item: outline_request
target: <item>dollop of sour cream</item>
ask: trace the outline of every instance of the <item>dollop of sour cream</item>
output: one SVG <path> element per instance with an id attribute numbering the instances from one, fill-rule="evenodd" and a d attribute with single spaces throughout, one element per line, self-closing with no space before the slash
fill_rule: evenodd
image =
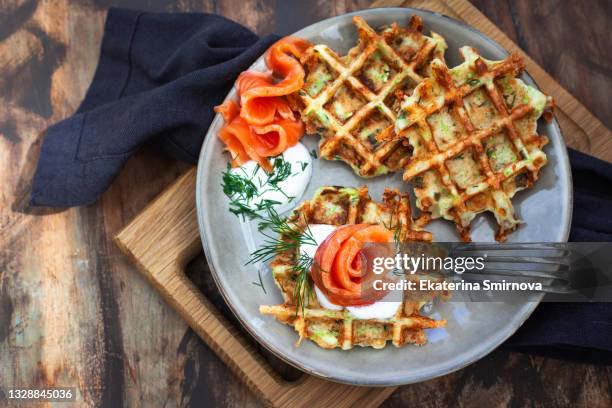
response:
<path id="1" fill-rule="evenodd" d="M 401 299 L 397 299 L 402 295 L 396 292 L 391 292 L 381 300 L 369 305 L 361 306 L 349 306 L 345 308 L 354 318 L 363 319 L 385 319 L 393 317 L 402 303 Z M 336 230 L 336 226 L 324 224 L 311 224 L 309 227 L 310 232 L 316 244 L 308 243 L 303 243 L 300 247 L 300 251 L 313 259 L 318 248 L 328 236 Z M 315 284 L 314 286 L 315 294 L 320 305 L 325 308 L 331 310 L 341 310 L 345 307 L 333 303 L 327 297 Z"/>
<path id="2" fill-rule="evenodd" d="M 272 175 L 267 173 L 262 168 L 258 168 L 257 162 L 253 161 L 249 161 L 240 166 L 231 170 L 237 176 L 250 178 L 258 190 L 258 195 L 252 198 L 249 203 L 244 204 L 253 209 L 257 209 L 257 205 L 261 203 L 265 200 L 271 200 L 280 203 L 273 206 L 274 210 L 280 214 L 292 208 L 304 192 L 312 176 L 312 157 L 306 147 L 302 143 L 298 143 L 282 153 L 282 157 L 285 162 L 290 164 L 290 174 L 275 186 L 269 185 L 268 180 L 279 172 L 278 168 L 274 167 Z M 274 163 L 275 158 L 270 158 L 271 163 Z"/>
<path id="3" fill-rule="evenodd" d="M 335 231 L 337 227 L 333 225 L 323 224 L 309 224 L 308 228 L 310 235 L 314 238 L 315 244 L 308 242 L 303 242 L 300 247 L 300 251 L 310 258 L 314 259 L 316 252 L 318 248 L 328 236 Z"/>
<path id="4" fill-rule="evenodd" d="M 389 294 L 373 304 L 362 306 L 352 306 L 346 307 L 350 314 L 359 319 L 385 319 L 393 317 L 402 304 L 402 301 L 395 300 L 401 295 L 395 292 L 390 292 Z"/>

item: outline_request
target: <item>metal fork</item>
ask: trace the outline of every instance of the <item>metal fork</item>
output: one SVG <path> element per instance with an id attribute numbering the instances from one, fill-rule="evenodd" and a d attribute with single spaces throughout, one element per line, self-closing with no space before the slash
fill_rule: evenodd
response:
<path id="1" fill-rule="evenodd" d="M 602 276 L 602 271 L 591 263 L 588 258 L 571 249 L 564 243 L 539 243 L 535 244 L 505 243 L 486 244 L 474 243 L 467 243 L 454 246 L 451 251 L 451 256 L 469 256 L 474 257 L 481 256 L 485 257 L 485 269 L 481 271 L 467 271 L 459 275 L 467 281 L 483 281 L 492 277 L 513 278 L 518 281 L 538 282 L 542 284 L 542 292 L 559 295 L 579 295 L 580 300 L 593 300 L 594 289 L 603 284 L 612 282 L 609 276 Z M 607 297 L 606 301 L 612 300 Z"/>

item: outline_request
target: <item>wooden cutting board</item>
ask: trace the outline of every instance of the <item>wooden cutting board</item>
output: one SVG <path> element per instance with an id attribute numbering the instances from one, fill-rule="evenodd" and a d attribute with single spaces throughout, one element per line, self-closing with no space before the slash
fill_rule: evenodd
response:
<path id="1" fill-rule="evenodd" d="M 371 388 L 342 385 L 307 375 L 294 383 L 281 379 L 240 332 L 227 321 L 186 276 L 184 270 L 187 263 L 202 251 L 195 206 L 196 172 L 192 168 L 160 195 L 117 235 L 116 242 L 121 249 L 138 267 L 143 274 L 168 302 L 233 371 L 240 378 L 268 405 L 278 407 L 304 407 L 323 406 L 348 407 L 356 405 L 368 407 L 377 407 L 394 391 L 395 387 Z M 568 145 L 579 150 L 612 162 L 612 138 L 609 130 L 582 105 L 556 82 L 506 36 L 466 0 L 447 0 L 403 1 L 381 0 L 374 3 L 373 7 L 395 6 L 416 7 L 436 11 L 467 22 L 498 42 L 508 50 L 523 53 L 527 65 L 527 69 L 540 88 L 555 98 L 558 107 L 557 116 Z"/>

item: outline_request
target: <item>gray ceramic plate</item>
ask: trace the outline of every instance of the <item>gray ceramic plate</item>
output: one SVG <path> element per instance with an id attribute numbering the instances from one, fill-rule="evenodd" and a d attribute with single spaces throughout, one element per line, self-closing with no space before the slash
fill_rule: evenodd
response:
<path id="1" fill-rule="evenodd" d="M 429 331 L 429 344 L 422 347 L 407 346 L 399 349 L 389 345 L 384 349 L 358 348 L 348 351 L 321 349 L 308 340 L 295 348 L 297 336 L 293 329 L 259 313 L 257 308 L 262 304 L 279 304 L 282 300 L 269 272 L 263 274 L 267 293 L 250 283 L 256 279 L 256 269 L 245 265 L 252 247 L 260 237 L 249 232 L 228 210 L 228 201 L 221 190 L 221 176 L 228 160 L 222 151 L 222 144 L 216 136 L 223 122 L 218 114 L 210 128 L 200 155 L 196 195 L 200 231 L 206 256 L 219 289 L 235 314 L 246 328 L 260 343 L 287 362 L 309 373 L 332 380 L 361 385 L 395 385 L 422 381 L 451 372 L 472 363 L 490 352 L 516 331 L 534 309 L 540 299 L 539 295 L 522 295 L 502 303 L 464 303 L 454 302 L 438 305 L 433 314 L 448 319 L 447 328 Z M 550 143 L 545 149 L 549 160 L 534 188 L 520 193 L 513 199 L 519 216 L 527 223 L 509 236 L 509 241 L 567 241 L 572 210 L 571 177 L 566 148 L 557 124 L 554 120 L 551 124 L 540 123 L 539 132 L 549 136 Z M 413 12 L 424 19 L 425 34 L 435 30 L 448 41 L 447 60 L 450 66 L 460 63 L 459 46 L 472 45 L 487 59 L 500 59 L 508 54 L 503 48 L 477 31 L 464 24 L 441 15 L 419 10 L 400 8 L 364 10 L 357 13 L 375 27 L 396 21 L 404 25 Z M 409 186 L 397 175 L 367 180 L 358 178 L 345 164 L 315 159 L 312 180 L 304 196 L 309 197 L 321 185 L 369 186 L 373 197 L 378 199 L 386 186 L 408 190 Z M 356 32 L 351 22 L 353 13 L 318 22 L 294 34 L 316 43 L 325 43 L 339 52 L 346 52 L 356 41 Z M 473 222 L 473 240 L 478 241 L 492 241 L 495 228 L 493 220 L 482 214 Z M 451 223 L 438 220 L 428 226 L 437 241 L 454 241 L 458 238 Z M 306 136 L 302 139 L 309 149 L 317 146 L 317 138 Z M 251 68 L 263 71 L 264 65 L 261 57 Z M 526 74 L 523 79 L 533 85 L 532 81 Z M 227 98 L 236 98 L 233 89 Z"/>

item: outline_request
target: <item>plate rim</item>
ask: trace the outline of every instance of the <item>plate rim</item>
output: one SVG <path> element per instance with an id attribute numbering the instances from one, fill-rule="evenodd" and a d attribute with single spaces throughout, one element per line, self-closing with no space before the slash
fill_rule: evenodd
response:
<path id="1" fill-rule="evenodd" d="M 204 154 L 211 141 L 211 130 L 217 122 L 221 120 L 221 116 L 217 113 L 207 131 L 198 159 L 196 185 L 196 208 L 199 232 L 205 257 L 215 283 L 222 296 L 224 301 L 245 330 L 262 346 L 284 362 L 306 373 L 323 379 L 346 384 L 375 387 L 396 386 L 417 383 L 452 373 L 472 364 L 488 355 L 516 332 L 531 315 L 545 294 L 538 294 L 537 300 L 527 302 L 519 311 L 522 316 L 515 323 L 512 327 L 506 327 L 502 335 L 495 336 L 487 347 L 482 348 L 479 353 L 441 372 L 420 374 L 409 379 L 398 379 L 394 381 L 354 381 L 341 376 L 325 375 L 286 356 L 280 351 L 276 350 L 259 336 L 257 332 L 248 325 L 236 309 L 218 277 L 218 271 L 212 261 L 211 252 L 205 233 L 203 209 L 203 180 L 206 176 L 202 163 Z M 343 19 L 349 16 L 362 15 L 375 15 L 382 12 L 421 13 L 443 19 L 470 31 L 477 35 L 505 54 L 510 54 L 507 50 L 494 40 L 465 22 L 440 13 L 424 9 L 411 7 L 381 7 L 359 10 L 331 17 L 304 27 L 290 35 L 294 35 L 299 31 Z M 553 131 L 558 133 L 562 142 L 561 153 L 557 160 L 564 162 L 564 167 L 568 169 L 568 176 L 566 180 L 568 196 L 567 221 L 564 226 L 562 242 L 567 242 L 569 237 L 573 212 L 573 183 L 566 142 L 556 117 L 552 119 Z M 539 89 L 535 81 L 526 70 L 522 73 Z M 233 87 L 226 96 L 224 100 L 234 93 Z M 248 69 L 257 63 L 260 55 Z"/>

